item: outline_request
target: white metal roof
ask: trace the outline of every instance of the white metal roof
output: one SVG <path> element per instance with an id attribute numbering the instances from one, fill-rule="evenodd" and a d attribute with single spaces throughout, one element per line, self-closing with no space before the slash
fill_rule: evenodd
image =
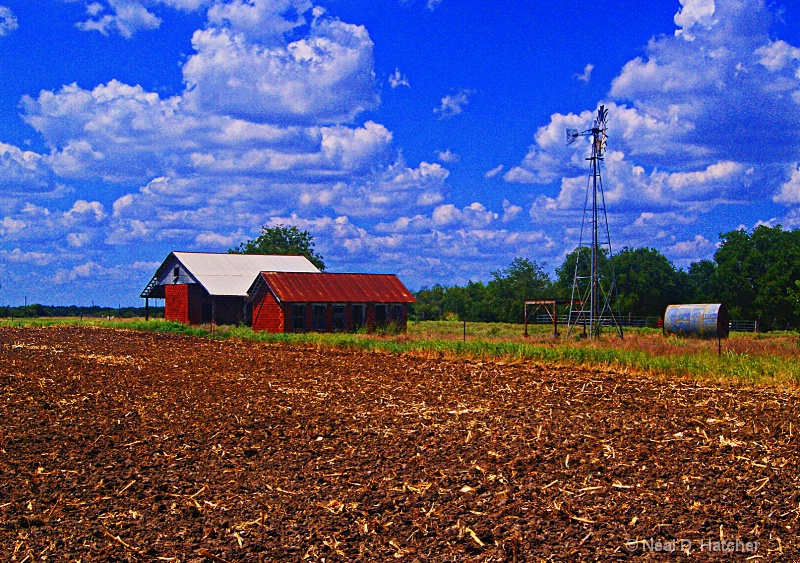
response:
<path id="1" fill-rule="evenodd" d="M 261 271 L 288 272 L 320 272 L 305 256 L 258 255 L 184 252 L 174 252 L 172 253 L 198 283 L 204 287 L 210 295 L 231 296 L 246 296 L 249 288 Z"/>

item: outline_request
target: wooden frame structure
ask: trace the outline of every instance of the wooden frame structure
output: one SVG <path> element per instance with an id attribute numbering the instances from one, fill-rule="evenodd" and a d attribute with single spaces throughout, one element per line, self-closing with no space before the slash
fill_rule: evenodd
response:
<path id="1" fill-rule="evenodd" d="M 568 298 L 549 298 L 545 299 L 526 300 L 524 304 L 524 337 L 529 336 L 528 331 L 529 318 L 538 311 L 540 307 L 543 307 L 552 320 L 553 326 L 553 331 L 552 335 L 554 338 L 559 336 L 558 329 L 558 325 L 557 306 L 569 305 L 571 307 L 574 305 L 582 305 L 581 301 Z M 528 311 L 528 306 L 534 306 L 530 313 Z"/>

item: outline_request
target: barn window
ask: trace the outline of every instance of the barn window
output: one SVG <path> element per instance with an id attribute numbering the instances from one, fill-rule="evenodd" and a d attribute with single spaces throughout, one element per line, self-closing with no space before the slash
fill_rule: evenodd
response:
<path id="1" fill-rule="evenodd" d="M 396 322 L 400 322 L 402 319 L 402 305 L 398 304 L 394 304 L 393 306 L 392 304 L 392 320 Z"/>
<path id="2" fill-rule="evenodd" d="M 365 325 L 366 321 L 365 308 L 365 304 L 352 304 L 352 329 L 357 330 Z"/>
<path id="3" fill-rule="evenodd" d="M 332 305 L 332 331 L 341 331 L 345 330 L 345 305 Z"/>
<path id="4" fill-rule="evenodd" d="M 173 270 L 173 282 L 177 282 L 180 276 L 180 268 L 178 267 L 174 267 Z"/>
<path id="5" fill-rule="evenodd" d="M 376 326 L 381 326 L 387 324 L 388 320 L 388 306 L 384 304 L 375 304 L 375 318 Z"/>
<path id="6" fill-rule="evenodd" d="M 314 304 L 312 308 L 312 329 L 316 331 L 322 331 L 326 330 L 326 305 L 322 304 Z"/>
<path id="7" fill-rule="evenodd" d="M 301 331 L 305 330 L 305 304 L 293 304 L 292 307 L 292 322 L 291 326 L 293 331 Z"/>

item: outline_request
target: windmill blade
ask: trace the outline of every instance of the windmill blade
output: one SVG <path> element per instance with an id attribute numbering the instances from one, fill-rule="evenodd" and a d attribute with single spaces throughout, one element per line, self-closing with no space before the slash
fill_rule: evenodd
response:
<path id="1" fill-rule="evenodd" d="M 608 112 L 604 105 L 601 105 L 598 110 L 597 115 L 597 124 L 599 128 L 602 128 L 606 123 Z"/>
<path id="2" fill-rule="evenodd" d="M 575 142 L 580 135 L 577 129 L 570 128 L 566 128 L 566 145 L 568 146 Z"/>

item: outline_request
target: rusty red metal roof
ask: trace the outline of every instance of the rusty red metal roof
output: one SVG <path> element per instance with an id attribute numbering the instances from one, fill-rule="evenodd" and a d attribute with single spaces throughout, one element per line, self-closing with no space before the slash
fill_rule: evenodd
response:
<path id="1" fill-rule="evenodd" d="M 261 277 L 278 299 L 288 302 L 367 302 L 390 303 L 411 303 L 416 301 L 412 294 L 394 274 L 318 273 L 292 272 L 261 272 Z"/>

